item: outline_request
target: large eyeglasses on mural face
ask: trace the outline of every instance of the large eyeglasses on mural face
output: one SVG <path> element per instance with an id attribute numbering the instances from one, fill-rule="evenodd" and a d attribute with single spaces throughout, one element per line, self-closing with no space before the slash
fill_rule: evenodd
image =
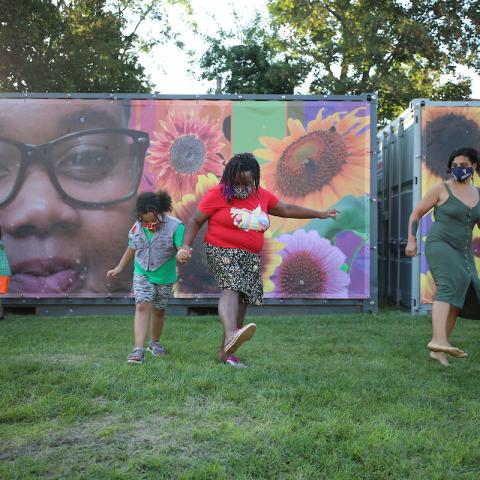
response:
<path id="1" fill-rule="evenodd" d="M 37 163 L 44 165 L 54 187 L 63 198 L 72 204 L 94 208 L 125 201 L 136 193 L 142 176 L 145 155 L 149 145 L 149 137 L 147 133 L 128 129 L 92 129 L 69 134 L 42 145 L 31 145 L 0 137 L 0 208 L 13 200 L 21 188 L 30 164 Z"/>

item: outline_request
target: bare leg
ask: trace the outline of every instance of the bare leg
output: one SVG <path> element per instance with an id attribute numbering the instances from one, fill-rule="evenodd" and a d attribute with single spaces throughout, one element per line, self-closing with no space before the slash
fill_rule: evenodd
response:
<path id="1" fill-rule="evenodd" d="M 238 329 L 243 328 L 247 308 L 247 304 L 243 302 L 239 295 L 238 308 L 237 322 L 236 325 Z"/>
<path id="2" fill-rule="evenodd" d="M 135 343 L 135 348 L 144 348 L 146 336 L 147 336 L 150 317 L 150 314 L 152 310 L 152 305 L 148 302 L 143 301 L 136 304 L 135 317 L 134 323 Z"/>
<path id="3" fill-rule="evenodd" d="M 461 357 L 466 356 L 465 352 L 455 347 L 451 346 L 448 341 L 447 328 L 448 319 L 450 312 L 450 305 L 444 302 L 434 301 L 432 311 L 432 338 L 427 347 L 432 351 L 449 353 L 450 354 L 457 357 Z M 453 329 L 453 324 L 451 328 Z"/>
<path id="4" fill-rule="evenodd" d="M 152 340 L 158 342 L 162 333 L 164 325 L 165 315 L 165 310 L 158 310 L 152 307 L 151 318 L 151 336 Z"/>
<path id="5" fill-rule="evenodd" d="M 228 355 L 225 354 L 224 347 L 226 338 L 225 336 L 225 332 L 224 330 L 222 341 L 219 352 L 218 357 L 219 361 L 224 362 L 225 362 L 228 356 Z"/>
<path id="6" fill-rule="evenodd" d="M 222 290 L 219 300 L 218 311 L 221 323 L 222 323 L 224 331 L 219 357 L 220 361 L 225 361 L 227 357 L 224 350 L 225 340 L 235 334 L 237 327 L 237 321 L 239 317 L 239 297 L 238 293 L 230 289 Z"/>
<path id="7" fill-rule="evenodd" d="M 450 308 L 447 319 L 446 328 L 447 338 L 449 338 L 451 334 L 456 323 L 456 319 L 460 310 L 456 307 L 450 304 Z M 450 365 L 447 358 L 445 352 L 435 352 L 431 351 L 430 356 L 431 358 L 439 361 L 442 365 L 446 366 Z"/>
<path id="8" fill-rule="evenodd" d="M 458 317 L 459 310 L 458 308 L 452 305 L 451 304 L 449 314 L 447 318 L 447 338 L 449 338 L 451 334 L 456 323 L 457 315 Z"/>

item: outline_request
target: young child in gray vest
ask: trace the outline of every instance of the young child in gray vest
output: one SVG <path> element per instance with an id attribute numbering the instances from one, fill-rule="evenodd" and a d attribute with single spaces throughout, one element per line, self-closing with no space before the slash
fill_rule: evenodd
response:
<path id="1" fill-rule="evenodd" d="M 159 342 L 165 319 L 165 309 L 172 293 L 173 285 L 177 281 L 176 252 L 183 242 L 184 226 L 181 221 L 166 214 L 171 210 L 172 202 L 170 195 L 164 191 L 156 192 L 146 192 L 139 195 L 136 203 L 137 221 L 130 230 L 128 246 L 118 265 L 114 269 L 107 271 L 107 277 L 114 279 L 122 272 L 127 264 L 133 259 L 134 263 L 133 289 L 136 306 L 134 323 L 135 345 L 132 352 L 127 358 L 127 363 L 136 364 L 143 364 L 145 357 L 145 343 L 150 322 L 151 328 L 151 339 L 146 348 L 156 357 L 166 355 L 166 350 Z"/>

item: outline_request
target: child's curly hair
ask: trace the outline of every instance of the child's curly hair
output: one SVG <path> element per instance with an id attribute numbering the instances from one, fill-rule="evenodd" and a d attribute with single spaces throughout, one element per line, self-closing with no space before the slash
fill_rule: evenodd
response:
<path id="1" fill-rule="evenodd" d="M 136 212 L 139 219 L 143 214 L 151 212 L 156 213 L 162 215 L 171 210 L 172 206 L 172 200 L 170 195 L 165 191 L 161 190 L 157 192 L 145 192 L 138 195 L 136 202 Z"/>

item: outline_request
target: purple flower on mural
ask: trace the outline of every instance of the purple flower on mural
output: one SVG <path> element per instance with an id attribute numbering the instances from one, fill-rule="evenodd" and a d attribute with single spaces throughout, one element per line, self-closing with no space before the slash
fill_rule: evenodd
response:
<path id="1" fill-rule="evenodd" d="M 425 242 L 423 239 L 427 236 L 430 229 L 433 223 L 433 214 L 431 211 L 422 218 L 421 225 L 421 239 L 419 247 L 420 259 L 420 268 L 421 273 L 426 274 L 429 270 L 425 252 Z"/>
<path id="2" fill-rule="evenodd" d="M 275 287 L 272 297 L 309 297 L 348 298 L 348 287 L 350 280 L 348 274 L 341 270 L 345 260 L 345 256 L 340 249 L 332 245 L 328 240 L 321 238 L 316 231 L 305 232 L 304 230 L 298 230 L 291 234 L 283 234 L 276 239 L 286 246 L 278 252 L 282 258 L 282 262 L 271 277 Z"/>
<path id="3" fill-rule="evenodd" d="M 346 256 L 345 263 L 349 266 L 350 284 L 348 290 L 349 298 L 368 298 L 370 289 L 370 253 L 369 244 L 363 238 L 352 231 L 344 231 L 336 236 L 335 244 Z"/>

